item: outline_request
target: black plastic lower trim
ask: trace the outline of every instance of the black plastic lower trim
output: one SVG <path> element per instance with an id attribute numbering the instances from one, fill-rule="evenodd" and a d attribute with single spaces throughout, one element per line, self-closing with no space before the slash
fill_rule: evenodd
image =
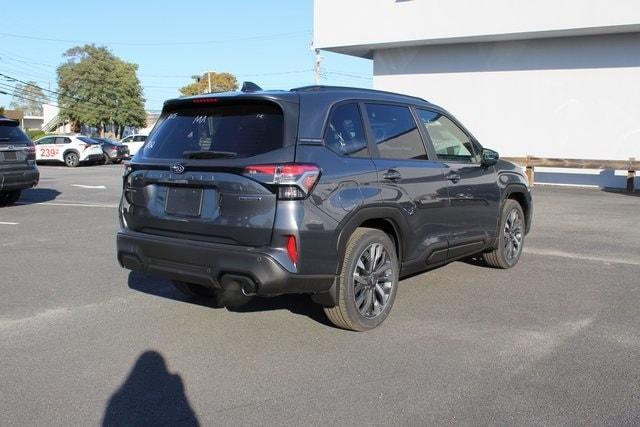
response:
<path id="1" fill-rule="evenodd" d="M 223 277 L 247 277 L 255 286 L 255 295 L 266 296 L 293 293 L 317 293 L 329 291 L 335 279 L 334 275 L 309 275 L 295 274 L 288 271 L 273 258 L 255 248 L 200 242 L 134 232 L 129 230 L 123 230 L 118 233 L 117 238 L 118 262 L 125 268 L 148 273 L 213 288 L 222 288 L 237 285 L 237 281 L 223 280 Z"/>

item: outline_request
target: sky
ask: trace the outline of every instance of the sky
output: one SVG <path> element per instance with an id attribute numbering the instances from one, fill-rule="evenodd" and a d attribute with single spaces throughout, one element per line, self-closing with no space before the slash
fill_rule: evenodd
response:
<path id="1" fill-rule="evenodd" d="M 91 43 L 109 48 L 116 56 L 139 65 L 138 74 L 143 86 L 147 110 L 160 110 L 165 99 L 179 96 L 178 88 L 191 82 L 190 76 L 210 71 L 231 73 L 237 76 L 239 83 L 249 79 L 265 89 L 287 89 L 314 83 L 314 53 L 311 48 L 313 33 L 313 0 L 283 0 L 261 1 L 255 0 L 215 1 L 158 1 L 112 0 L 108 2 L 76 1 L 37 1 L 28 2 L 28 11 L 22 2 L 4 2 L 2 9 L 3 22 L 0 28 L 0 73 L 25 81 L 34 81 L 45 89 L 56 90 L 56 67 L 63 62 L 63 53 L 71 47 Z M 372 87 L 372 61 L 322 51 L 321 84 L 366 87 Z M 0 94 L 0 106 L 8 107 L 12 97 Z M 14 84 L 0 76 L 0 83 Z"/>

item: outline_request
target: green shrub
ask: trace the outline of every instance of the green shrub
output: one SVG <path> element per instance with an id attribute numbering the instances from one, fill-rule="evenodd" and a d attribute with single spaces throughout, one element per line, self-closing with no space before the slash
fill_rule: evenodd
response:
<path id="1" fill-rule="evenodd" d="M 26 132 L 28 136 L 29 136 L 31 140 L 36 140 L 46 135 L 47 134 L 43 131 L 38 129 L 28 129 Z"/>

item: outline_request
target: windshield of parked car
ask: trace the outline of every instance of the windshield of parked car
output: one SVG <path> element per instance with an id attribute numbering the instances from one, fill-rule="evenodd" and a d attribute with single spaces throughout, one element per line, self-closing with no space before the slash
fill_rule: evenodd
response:
<path id="1" fill-rule="evenodd" d="M 278 105 L 268 102 L 238 102 L 207 106 L 178 106 L 162 115 L 152 134 L 150 134 L 142 152 L 145 158 L 195 158 L 194 153 L 201 154 L 196 158 L 219 158 L 223 152 L 225 157 L 250 157 L 283 147 L 284 120 L 282 111 Z M 202 152 L 214 152 L 216 155 L 208 156 Z"/>
<path id="2" fill-rule="evenodd" d="M 9 142 L 16 143 L 31 143 L 28 137 L 20 127 L 16 123 L 10 122 L 6 122 L 0 121 L 0 143 L 5 143 Z"/>

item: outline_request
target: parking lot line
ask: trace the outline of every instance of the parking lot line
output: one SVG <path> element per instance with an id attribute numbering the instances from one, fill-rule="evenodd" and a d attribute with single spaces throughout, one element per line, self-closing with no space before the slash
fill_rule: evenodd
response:
<path id="1" fill-rule="evenodd" d="M 75 203 L 69 202 L 71 203 L 55 202 L 19 202 L 15 205 L 38 205 L 59 206 L 80 207 L 103 208 L 116 208 L 119 206 L 116 204 L 102 204 L 80 203 Z"/>
<path id="2" fill-rule="evenodd" d="M 75 184 L 71 184 L 71 186 L 87 189 L 106 189 L 106 186 L 102 185 L 91 185 Z"/>
<path id="3" fill-rule="evenodd" d="M 15 222 L 4 222 L 0 221 L 0 225 L 19 225 L 19 223 Z"/>
<path id="4" fill-rule="evenodd" d="M 560 251 L 559 250 L 525 247 L 524 249 L 524 253 L 529 254 L 543 256 L 557 257 L 575 259 L 586 261 L 600 262 L 610 264 L 620 264 L 640 266 L 640 260 L 636 260 L 619 258 L 611 258 L 587 255 L 583 254 Z"/>

